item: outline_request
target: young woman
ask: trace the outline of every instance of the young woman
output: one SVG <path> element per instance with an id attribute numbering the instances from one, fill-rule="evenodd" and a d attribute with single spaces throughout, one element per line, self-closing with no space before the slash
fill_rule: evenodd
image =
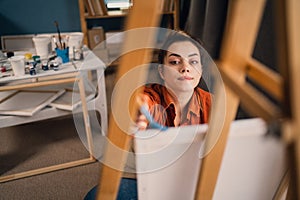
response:
<path id="1" fill-rule="evenodd" d="M 183 32 L 173 32 L 167 39 L 159 52 L 158 59 L 159 63 L 158 72 L 164 84 L 151 84 L 146 86 L 141 96 L 141 100 L 148 110 L 156 122 L 164 126 L 178 126 L 208 123 L 210 109 L 211 107 L 211 94 L 198 87 L 199 82 L 202 75 L 201 50 L 200 44 Z M 137 122 L 139 129 L 145 129 L 149 128 L 149 120 L 146 119 L 145 115 L 139 115 Z"/>
<path id="2" fill-rule="evenodd" d="M 173 32 L 168 37 L 159 52 L 158 57 L 159 62 L 158 73 L 162 80 L 162 84 L 150 84 L 145 87 L 138 100 L 150 114 L 154 121 L 158 124 L 162 126 L 172 127 L 199 124 L 208 123 L 210 109 L 212 101 L 210 93 L 198 87 L 199 82 L 202 76 L 201 47 L 199 43 L 183 32 Z M 133 199 L 137 199 L 137 183 L 136 179 L 122 177 L 117 200 Z M 140 130 L 151 128 L 151 124 L 145 115 L 141 113 L 137 119 L 137 125 Z M 89 192 L 85 198 L 85 200 L 95 199 L 97 192 L 97 185 Z"/>

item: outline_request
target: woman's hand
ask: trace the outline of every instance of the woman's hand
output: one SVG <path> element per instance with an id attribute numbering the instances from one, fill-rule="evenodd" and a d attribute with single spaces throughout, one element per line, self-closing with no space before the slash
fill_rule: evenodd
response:
<path id="1" fill-rule="evenodd" d="M 147 128 L 148 124 L 148 122 L 145 116 L 146 115 L 144 115 L 139 112 L 139 116 L 137 118 L 136 124 L 138 128 L 138 130 L 145 130 Z"/>

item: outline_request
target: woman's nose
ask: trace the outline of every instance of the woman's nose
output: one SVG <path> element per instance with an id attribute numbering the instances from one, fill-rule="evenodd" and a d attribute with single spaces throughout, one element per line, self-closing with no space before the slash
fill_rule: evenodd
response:
<path id="1" fill-rule="evenodd" d="M 184 61 L 181 68 L 180 69 L 180 73 L 190 72 L 190 68 L 189 63 L 188 63 Z"/>

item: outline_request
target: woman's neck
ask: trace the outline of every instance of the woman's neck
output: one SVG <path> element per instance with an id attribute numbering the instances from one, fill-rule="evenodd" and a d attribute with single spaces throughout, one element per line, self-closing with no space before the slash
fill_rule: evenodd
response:
<path id="1" fill-rule="evenodd" d="M 172 95 L 176 97 L 174 99 L 178 100 L 177 101 L 177 103 L 175 105 L 176 113 L 175 126 L 181 123 L 185 118 L 187 113 L 188 103 L 189 103 L 194 91 L 190 91 L 188 92 L 173 92 Z"/>
<path id="2" fill-rule="evenodd" d="M 183 91 L 185 92 L 179 91 L 173 91 L 169 92 L 178 103 L 180 105 L 176 105 L 178 106 L 182 109 L 181 110 L 185 108 L 190 100 L 194 92 L 194 90 L 190 90 L 192 91 Z"/>

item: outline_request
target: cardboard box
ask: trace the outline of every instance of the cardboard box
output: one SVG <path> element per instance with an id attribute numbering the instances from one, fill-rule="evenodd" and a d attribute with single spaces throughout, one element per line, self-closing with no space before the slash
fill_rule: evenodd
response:
<path id="1" fill-rule="evenodd" d="M 101 47 L 105 48 L 106 47 L 105 42 L 102 41 L 105 41 L 105 35 L 104 31 L 102 27 L 95 27 L 89 30 L 88 31 L 89 48 L 92 49 L 94 48 L 101 43 Z"/>

